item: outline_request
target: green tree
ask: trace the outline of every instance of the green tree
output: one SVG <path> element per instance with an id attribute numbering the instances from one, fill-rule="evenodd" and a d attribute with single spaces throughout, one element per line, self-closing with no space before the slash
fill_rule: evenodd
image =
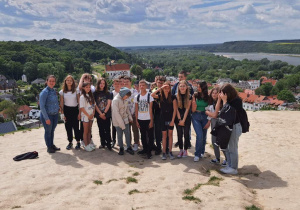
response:
<path id="1" fill-rule="evenodd" d="M 53 64 L 51 63 L 39 63 L 37 67 L 38 75 L 39 78 L 43 78 L 44 79 L 49 75 L 54 73 L 54 71 Z"/>
<path id="2" fill-rule="evenodd" d="M 6 109 L 14 104 L 12 101 L 4 100 L 0 102 L 0 111 L 2 111 Z"/>
<path id="3" fill-rule="evenodd" d="M 142 77 L 143 73 L 143 68 L 140 66 L 136 64 L 134 65 L 133 65 L 131 69 L 131 73 L 135 75 L 140 79 Z"/>
<path id="4" fill-rule="evenodd" d="M 151 82 L 154 81 L 155 77 L 155 72 L 153 70 L 149 69 L 145 69 L 143 72 L 143 78 L 146 80 Z"/>
<path id="5" fill-rule="evenodd" d="M 38 74 L 37 65 L 35 63 L 31 62 L 26 62 L 24 65 L 23 72 L 26 76 L 27 77 L 27 81 L 30 82 L 36 79 Z"/>
<path id="6" fill-rule="evenodd" d="M 294 102 L 296 101 L 294 96 L 292 92 L 288 90 L 283 90 L 281 91 L 280 91 L 277 98 L 281 100 L 287 101 L 290 102 Z"/>
<path id="7" fill-rule="evenodd" d="M 17 115 L 19 111 L 18 110 L 19 106 L 17 104 L 13 104 L 13 105 L 7 108 L 4 112 L 4 113 L 8 115 L 8 116 L 11 120 L 16 121 L 16 116 L 17 118 L 16 114 Z"/>

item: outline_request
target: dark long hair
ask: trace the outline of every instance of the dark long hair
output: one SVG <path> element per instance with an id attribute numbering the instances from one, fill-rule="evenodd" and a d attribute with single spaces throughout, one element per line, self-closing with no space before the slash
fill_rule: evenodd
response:
<path id="1" fill-rule="evenodd" d="M 47 83 L 50 78 L 54 78 L 56 83 L 56 77 L 53 75 L 48 75 L 45 82 L 45 87 L 47 87 Z"/>
<path id="2" fill-rule="evenodd" d="M 206 103 L 207 102 L 209 101 L 208 90 L 207 84 L 204 80 L 203 82 L 198 82 L 197 85 L 199 85 L 201 89 L 201 92 L 199 92 L 195 93 L 195 98 L 199 100 L 203 99 Z"/>
<path id="3" fill-rule="evenodd" d="M 105 93 L 108 93 L 108 87 L 107 83 L 105 79 L 101 77 L 101 78 L 98 79 L 96 85 L 96 90 L 97 92 L 101 91 L 100 88 L 101 81 L 104 81 L 105 82 L 105 86 L 103 90 Z"/>
<path id="4" fill-rule="evenodd" d="M 227 101 L 229 102 L 236 98 L 237 96 L 238 98 L 238 94 L 236 90 L 233 86 L 229 84 L 226 84 L 222 86 L 220 91 L 227 95 Z"/>
<path id="5" fill-rule="evenodd" d="M 93 95 L 91 91 L 88 93 L 85 92 L 84 87 L 85 87 L 87 86 L 92 84 L 88 83 L 83 83 L 82 86 L 82 90 L 81 90 L 83 95 L 88 102 L 88 103 L 92 104 L 91 105 L 95 103 L 95 100 Z"/>
<path id="6" fill-rule="evenodd" d="M 218 87 L 214 87 L 216 88 L 211 89 L 209 95 L 209 97 L 208 101 L 209 105 L 211 105 L 215 103 L 216 103 L 217 99 L 216 102 L 212 97 L 212 93 L 215 91 L 217 91 L 218 94 L 220 92 L 220 88 Z"/>

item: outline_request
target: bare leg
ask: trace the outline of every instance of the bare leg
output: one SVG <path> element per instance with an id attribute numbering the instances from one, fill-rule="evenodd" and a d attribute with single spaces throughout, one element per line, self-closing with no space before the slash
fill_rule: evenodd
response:
<path id="1" fill-rule="evenodd" d="M 166 153 L 166 143 L 167 135 L 167 131 L 162 131 L 163 141 L 162 139 L 163 143 L 163 153 Z"/>
<path id="2" fill-rule="evenodd" d="M 169 144 L 169 151 L 172 152 L 173 137 L 173 130 L 168 130 Z"/>
<path id="3" fill-rule="evenodd" d="M 84 131 L 83 136 L 83 140 L 86 147 L 88 145 L 89 131 L 90 130 L 89 127 L 89 122 L 83 122 Z"/>

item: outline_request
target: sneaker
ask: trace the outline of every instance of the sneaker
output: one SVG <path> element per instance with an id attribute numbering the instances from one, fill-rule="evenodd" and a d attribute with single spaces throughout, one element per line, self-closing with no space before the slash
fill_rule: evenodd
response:
<path id="1" fill-rule="evenodd" d="M 95 150 L 96 148 L 96 146 L 92 143 L 89 144 L 89 145 L 91 149 Z"/>
<path id="2" fill-rule="evenodd" d="M 167 158 L 166 153 L 163 153 L 162 156 L 162 160 L 166 160 Z"/>
<path id="3" fill-rule="evenodd" d="M 200 158 L 197 156 L 194 157 L 194 162 L 198 162 Z"/>
<path id="4" fill-rule="evenodd" d="M 224 160 L 221 165 L 222 167 L 226 167 L 227 166 L 227 162 L 228 161 Z"/>
<path id="5" fill-rule="evenodd" d="M 50 147 L 47 149 L 48 154 L 49 153 L 55 153 L 56 151 L 54 148 Z"/>
<path id="6" fill-rule="evenodd" d="M 238 174 L 237 169 L 234 169 L 230 167 L 225 167 L 227 168 L 223 168 L 225 169 L 221 171 L 226 174 L 230 174 L 234 175 Z"/>
<path id="7" fill-rule="evenodd" d="M 132 148 L 130 147 L 128 147 L 126 151 L 127 152 L 132 155 L 134 155 L 134 152 Z"/>
<path id="8" fill-rule="evenodd" d="M 80 142 L 81 146 L 84 147 L 85 147 L 85 144 L 83 140 L 81 141 Z"/>
<path id="9" fill-rule="evenodd" d="M 138 151 L 137 154 L 139 155 L 143 155 L 147 153 L 145 150 L 140 150 L 142 151 Z"/>
<path id="10" fill-rule="evenodd" d="M 72 148 L 73 144 L 71 142 L 67 145 L 66 149 L 69 150 Z"/>
<path id="11" fill-rule="evenodd" d="M 60 151 L 60 148 L 57 147 L 53 144 L 52 148 L 56 151 Z"/>
<path id="12" fill-rule="evenodd" d="M 169 154 L 170 160 L 174 160 L 175 158 L 172 153 L 173 152 L 169 152 Z"/>
<path id="13" fill-rule="evenodd" d="M 226 171 L 228 167 L 229 169 L 229 166 L 228 166 L 225 167 L 220 169 L 220 171 L 224 173 L 224 169 Z"/>
<path id="14" fill-rule="evenodd" d="M 124 148 L 120 148 L 118 155 L 124 155 Z"/>
<path id="15" fill-rule="evenodd" d="M 184 158 L 188 156 L 188 154 L 187 150 L 184 150 L 182 157 Z"/>
<path id="16" fill-rule="evenodd" d="M 204 154 L 200 154 L 200 158 L 204 158 Z"/>
<path id="17" fill-rule="evenodd" d="M 76 147 L 74 148 L 77 150 L 81 149 L 80 148 L 80 143 L 77 143 Z"/>
<path id="18" fill-rule="evenodd" d="M 183 156 L 183 150 L 180 150 L 180 152 L 177 157 L 180 158 Z"/>
<path id="19" fill-rule="evenodd" d="M 174 146 L 175 148 L 179 146 L 179 142 L 176 142 Z"/>
<path id="20" fill-rule="evenodd" d="M 137 151 L 138 149 L 138 144 L 134 144 L 133 147 L 133 151 Z"/>
<path id="21" fill-rule="evenodd" d="M 94 150 L 91 146 L 90 143 L 89 145 L 85 146 L 85 151 L 86 151 L 90 152 Z"/>
<path id="22" fill-rule="evenodd" d="M 213 159 L 209 161 L 211 162 L 210 163 L 216 164 L 220 164 L 220 160 L 218 159 Z"/>

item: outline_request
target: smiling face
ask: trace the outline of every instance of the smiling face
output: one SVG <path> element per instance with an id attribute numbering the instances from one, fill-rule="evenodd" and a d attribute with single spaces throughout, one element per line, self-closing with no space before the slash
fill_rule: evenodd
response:
<path id="1" fill-rule="evenodd" d="M 56 79 L 54 77 L 50 77 L 49 79 L 48 77 L 47 84 L 47 85 L 49 88 L 53 88 L 54 87 L 56 83 Z"/>
<path id="2" fill-rule="evenodd" d="M 179 90 L 181 94 L 185 94 L 187 90 L 187 85 L 185 83 L 181 83 L 180 85 L 179 83 Z"/>
<path id="3" fill-rule="evenodd" d="M 68 77 L 65 81 L 66 85 L 69 87 L 71 87 L 73 83 L 73 79 L 70 77 Z"/>
<path id="4" fill-rule="evenodd" d="M 126 88 L 131 89 L 131 81 L 127 79 L 124 79 L 124 87 L 128 87 Z"/>
<path id="5" fill-rule="evenodd" d="M 185 78 L 184 74 L 178 74 L 178 79 L 179 81 L 186 80 L 186 76 Z"/>
<path id="6" fill-rule="evenodd" d="M 86 93 L 89 93 L 91 89 L 91 86 L 89 85 L 86 86 L 82 88 L 84 89 Z"/>

